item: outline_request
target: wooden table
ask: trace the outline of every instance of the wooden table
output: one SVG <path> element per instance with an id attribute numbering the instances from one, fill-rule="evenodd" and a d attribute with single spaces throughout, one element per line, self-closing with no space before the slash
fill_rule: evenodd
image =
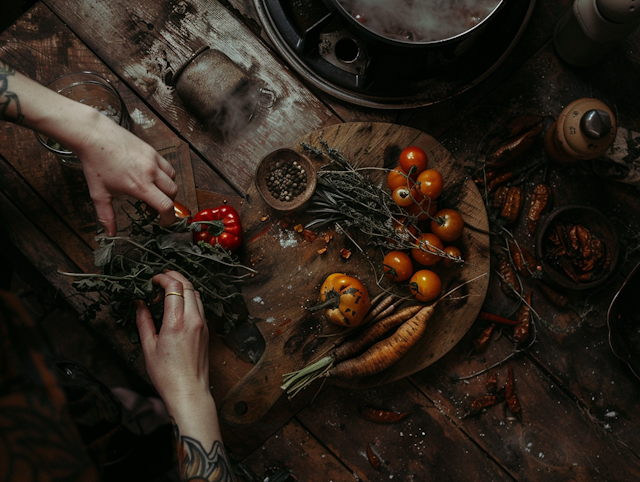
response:
<path id="1" fill-rule="evenodd" d="M 121 92 L 135 122 L 134 132 L 172 161 L 185 185 L 180 198 L 191 206 L 225 200 L 239 207 L 261 156 L 317 129 L 342 122 L 379 121 L 407 125 L 434 136 L 463 164 L 472 163 L 483 137 L 512 114 L 529 113 L 555 118 L 569 101 L 586 96 L 598 97 L 613 106 L 622 127 L 640 132 L 640 36 L 638 32 L 595 68 L 579 70 L 567 66 L 556 55 L 551 40 L 554 26 L 572 2 L 539 0 L 521 40 L 505 62 L 478 86 L 446 102 L 418 109 L 397 111 L 360 108 L 311 90 L 274 55 L 250 0 L 154 2 L 43 0 L 0 36 L 0 58 L 45 85 L 67 71 L 92 70 L 105 74 Z M 471 401 L 485 393 L 485 376 L 456 381 L 507 357 L 514 349 L 506 337 L 494 340 L 485 352 L 469 356 L 470 346 L 485 325 L 477 322 L 464 339 L 435 365 L 391 385 L 364 390 L 329 387 L 318 395 L 304 394 L 289 402 L 284 396 L 262 420 L 250 426 L 223 426 L 227 448 L 259 474 L 273 466 L 290 468 L 301 481 L 385 480 L 520 481 L 640 480 L 640 413 L 636 410 L 640 383 L 609 348 L 606 313 L 613 296 L 638 260 L 638 189 L 598 177 L 576 167 L 550 164 L 548 177 L 556 192 L 555 205 L 591 203 L 609 216 L 621 240 L 621 259 L 611 282 L 598 289 L 569 294 L 571 310 L 554 308 L 538 293 L 533 304 L 543 320 L 536 323 L 536 343 L 495 370 L 503 384 L 508 364 L 514 370 L 522 417 L 511 417 L 501 404 L 476 417 L 461 419 Z M 0 217 L 12 243 L 65 296 L 73 293 L 69 280 L 57 271 L 91 271 L 96 223 L 83 176 L 62 167 L 39 147 L 31 131 L 5 124 L 0 132 Z M 226 143 L 213 138 L 196 122 L 164 79 L 203 45 L 216 45 L 236 61 L 253 66 L 254 74 L 267 83 L 279 101 L 257 134 Z M 252 368 L 216 337 L 212 339 L 212 386 L 218 401 Z M 104 314 L 93 325 L 137 372 L 144 376 L 142 353 Z M 356 409 L 364 403 L 412 415 L 394 425 L 376 425 L 358 418 Z M 368 444 L 382 458 L 382 468 L 375 470 L 365 456 Z M 518 229 L 515 236 L 528 248 L 534 241 Z M 501 308 L 491 289 L 487 303 L 495 311 Z M 491 285 L 499 285 L 493 271 Z M 80 311 L 80 302 L 68 299 Z"/>

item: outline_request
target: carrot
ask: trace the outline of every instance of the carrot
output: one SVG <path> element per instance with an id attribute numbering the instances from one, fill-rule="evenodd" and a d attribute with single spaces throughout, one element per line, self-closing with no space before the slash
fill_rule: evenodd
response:
<path id="1" fill-rule="evenodd" d="M 366 324 L 371 321 L 388 307 L 390 306 L 396 297 L 395 295 L 389 295 L 381 301 L 372 309 L 370 311 L 365 317 L 362 322 L 362 325 Z M 383 293 L 377 296 L 374 300 L 377 300 Z"/>
<path id="2" fill-rule="evenodd" d="M 283 375 L 283 383 L 280 388 L 289 392 L 291 399 L 301 389 L 330 370 L 334 364 L 359 353 L 394 328 L 402 324 L 422 309 L 421 304 L 405 308 L 394 314 L 382 319 L 378 322 L 369 326 L 333 349 L 333 353 L 298 371 Z"/>
<path id="3" fill-rule="evenodd" d="M 368 376 L 381 372 L 399 361 L 420 340 L 426 331 L 427 323 L 434 311 L 435 303 L 424 307 L 415 315 L 401 325 L 393 335 L 375 344 L 360 356 L 343 361 L 326 372 L 325 376 L 346 379 Z"/>
<path id="4" fill-rule="evenodd" d="M 339 345 L 335 350 L 333 356 L 335 362 L 339 362 L 356 354 L 373 343 L 394 328 L 402 324 L 415 315 L 422 309 L 422 305 L 413 305 L 405 308 L 392 315 L 385 318 L 374 324 L 369 326 L 352 338 Z"/>

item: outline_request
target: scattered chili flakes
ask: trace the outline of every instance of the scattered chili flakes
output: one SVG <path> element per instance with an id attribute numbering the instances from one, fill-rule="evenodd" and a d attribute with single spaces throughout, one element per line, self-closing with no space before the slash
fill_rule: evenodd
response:
<path id="1" fill-rule="evenodd" d="M 302 232 L 302 234 L 306 241 L 311 242 L 312 242 L 317 238 L 317 234 L 311 230 L 305 229 Z"/>
<path id="2" fill-rule="evenodd" d="M 265 222 L 269 220 L 269 215 L 266 215 L 261 217 L 261 222 Z"/>
<path id="3" fill-rule="evenodd" d="M 326 252 L 327 251 L 327 247 L 324 247 L 322 248 L 317 251 L 319 253 L 317 254 L 322 254 Z"/>
<path id="4" fill-rule="evenodd" d="M 333 235 L 329 233 L 325 233 L 324 239 L 325 243 L 329 243 L 333 238 Z"/>
<path id="5" fill-rule="evenodd" d="M 305 228 L 301 225 L 303 224 L 296 224 L 293 229 L 297 232 L 300 233 L 302 233 L 304 229 Z"/>
<path id="6" fill-rule="evenodd" d="M 395 423 L 409 416 L 413 412 L 404 412 L 400 413 L 391 411 L 373 408 L 369 406 L 364 405 L 359 407 L 359 414 L 361 419 L 374 423 L 387 424 Z"/>
<path id="7" fill-rule="evenodd" d="M 352 253 L 351 252 L 351 251 L 345 248 L 342 248 L 340 252 L 341 256 L 346 259 L 349 259 Z"/>

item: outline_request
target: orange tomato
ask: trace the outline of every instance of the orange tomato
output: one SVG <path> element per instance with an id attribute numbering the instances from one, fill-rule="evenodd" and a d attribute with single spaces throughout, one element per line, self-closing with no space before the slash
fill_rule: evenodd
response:
<path id="1" fill-rule="evenodd" d="M 399 157 L 399 162 L 401 167 L 405 172 L 417 175 L 425 170 L 428 164 L 428 159 L 426 153 L 420 148 L 416 146 L 409 146 L 402 151 Z"/>
<path id="2" fill-rule="evenodd" d="M 441 194 L 443 190 L 443 179 L 441 174 L 436 169 L 427 169 L 419 174 L 416 183 L 417 189 L 419 189 L 422 194 L 432 199 L 438 198 Z"/>
<path id="3" fill-rule="evenodd" d="M 449 267 L 453 265 L 455 261 L 450 258 L 457 258 L 462 259 L 462 255 L 460 249 L 454 246 L 446 246 L 442 251 L 450 257 L 443 257 L 441 264 L 446 267 Z"/>
<path id="4" fill-rule="evenodd" d="M 443 243 L 434 233 L 423 233 L 418 238 L 417 243 L 416 241 L 417 248 L 412 248 L 411 252 L 414 259 L 419 263 L 425 266 L 431 266 L 436 264 L 443 258 L 438 254 L 443 248 Z"/>
<path id="5" fill-rule="evenodd" d="M 443 242 L 453 242 L 461 236 L 464 228 L 464 220 L 458 212 L 452 209 L 443 209 L 438 211 L 431 222 L 431 231 L 440 238 Z"/>
<path id="6" fill-rule="evenodd" d="M 392 224 L 398 238 L 408 243 L 413 243 L 416 239 L 418 234 L 418 230 L 416 226 L 408 221 L 406 217 L 404 217 L 397 220 L 393 220 Z M 396 244 L 399 242 L 394 239 L 388 239 L 389 243 Z"/>
<path id="7" fill-rule="evenodd" d="M 414 203 L 414 201 L 411 194 L 411 190 L 406 187 L 398 187 L 393 191 L 392 196 L 393 201 L 399 206 L 403 207 L 407 207 Z"/>
<path id="8" fill-rule="evenodd" d="M 397 282 L 405 281 L 410 278 L 413 273 L 413 266 L 410 258 L 404 251 L 390 251 L 385 257 L 383 261 L 383 268 L 385 277 L 386 277 L 392 281 Z"/>
<path id="9" fill-rule="evenodd" d="M 390 171 L 387 178 L 387 183 L 389 187 L 392 192 L 399 187 L 412 187 L 417 174 L 413 176 L 413 180 L 408 177 L 406 172 L 399 166 Z"/>
<path id="10" fill-rule="evenodd" d="M 413 216 L 416 216 L 418 220 L 422 221 L 425 220 L 430 219 L 436 214 L 437 210 L 437 203 L 429 198 L 423 196 L 422 200 L 419 205 L 415 203 L 405 208 L 408 213 Z"/>
<path id="11" fill-rule="evenodd" d="M 411 292 L 418 301 L 427 302 L 432 300 L 439 296 L 441 289 L 441 281 L 438 275 L 432 271 L 424 269 L 425 270 L 420 270 L 412 275 L 409 286 Z"/>

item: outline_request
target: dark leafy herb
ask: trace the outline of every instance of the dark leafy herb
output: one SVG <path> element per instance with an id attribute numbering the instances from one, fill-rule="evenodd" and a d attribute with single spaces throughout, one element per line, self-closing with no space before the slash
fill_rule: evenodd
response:
<path id="1" fill-rule="evenodd" d="M 93 252 L 95 265 L 102 268 L 102 274 L 62 273 L 75 278 L 73 285 L 81 293 L 97 293 L 101 295 L 87 303 L 83 318 L 92 320 L 105 304 L 117 320 L 125 324 L 135 320 L 134 300 L 141 299 L 148 303 L 155 322 L 159 327 L 163 314 L 163 302 L 153 302 L 160 294 L 161 289 L 152 284 L 152 277 L 166 270 L 172 270 L 182 273 L 200 293 L 206 314 L 224 319 L 226 333 L 240 317 L 233 308 L 243 302 L 238 286 L 246 276 L 250 276 L 255 271 L 240 264 L 235 256 L 221 247 L 203 243 L 193 244 L 190 227 L 185 219 L 167 228 L 161 227 L 153 216 L 144 211 L 141 203 L 135 203 L 135 215 L 128 215 L 131 223 L 129 236 L 99 237 L 100 248 Z"/>
<path id="2" fill-rule="evenodd" d="M 378 170 L 388 173 L 390 169 L 369 167 L 357 168 L 338 150 L 329 146 L 325 140 L 319 139 L 321 149 L 306 143 L 300 144 L 307 150 L 318 156 L 329 158 L 331 162 L 317 172 L 317 187 L 311 199 L 311 204 L 307 212 L 315 215 L 315 219 L 307 224 L 306 228 L 319 227 L 333 223 L 339 232 L 343 232 L 352 240 L 356 232 L 365 235 L 368 244 L 391 250 L 416 248 L 426 250 L 414 235 L 399 231 L 395 226 L 402 225 L 404 220 L 416 225 L 418 221 L 418 215 L 410 213 L 395 203 L 389 191 L 372 181 L 366 173 Z M 461 260 L 431 246 L 429 252 L 456 262 Z M 426 214 L 421 205 L 419 215 Z"/>

